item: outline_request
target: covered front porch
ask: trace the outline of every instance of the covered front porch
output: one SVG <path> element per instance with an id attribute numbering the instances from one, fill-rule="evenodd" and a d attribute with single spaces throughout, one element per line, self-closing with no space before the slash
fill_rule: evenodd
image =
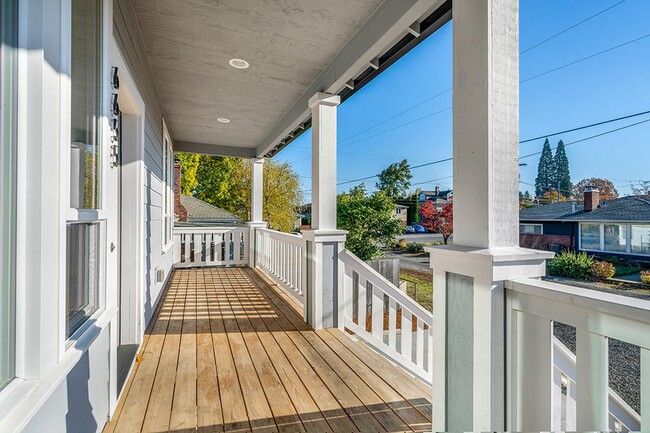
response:
<path id="1" fill-rule="evenodd" d="M 136 364 L 127 383 L 112 421 L 105 427 L 104 432 L 166 431 L 291 431 L 431 431 L 431 387 L 369 348 L 362 342 L 352 340 L 336 327 L 315 331 L 304 322 L 301 305 L 259 270 L 243 267 L 211 268 L 177 269 L 172 276 L 165 294 L 148 329 Z"/>

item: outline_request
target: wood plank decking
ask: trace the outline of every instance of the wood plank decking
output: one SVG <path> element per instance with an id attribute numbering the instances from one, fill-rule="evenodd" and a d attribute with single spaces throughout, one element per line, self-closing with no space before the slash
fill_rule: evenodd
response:
<path id="1" fill-rule="evenodd" d="M 141 359 L 132 372 L 113 418 L 104 432 L 187 432 L 196 430 L 206 432 L 231 431 L 287 432 L 420 431 L 431 430 L 431 389 L 359 342 L 353 341 L 337 329 L 314 331 L 303 321 L 295 303 L 260 272 L 246 268 L 206 268 L 175 271 L 155 319 L 148 330 L 140 353 Z"/>

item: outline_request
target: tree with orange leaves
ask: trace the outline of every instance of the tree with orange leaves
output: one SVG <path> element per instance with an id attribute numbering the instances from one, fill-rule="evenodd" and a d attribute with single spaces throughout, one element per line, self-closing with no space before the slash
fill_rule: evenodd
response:
<path id="1" fill-rule="evenodd" d="M 428 230 L 441 233 L 443 237 L 444 244 L 447 244 L 449 238 L 453 232 L 453 203 L 444 204 L 440 209 L 436 207 L 431 200 L 428 200 L 420 207 L 420 211 L 422 218 L 421 224 Z"/>

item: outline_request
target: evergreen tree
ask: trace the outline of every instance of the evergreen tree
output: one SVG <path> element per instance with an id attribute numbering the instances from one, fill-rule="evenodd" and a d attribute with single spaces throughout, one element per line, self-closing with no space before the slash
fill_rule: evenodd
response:
<path id="1" fill-rule="evenodd" d="M 565 196 L 569 196 L 571 192 L 572 188 L 569 166 L 569 161 L 566 153 L 565 146 L 562 140 L 560 140 L 556 149 L 554 158 L 555 172 L 555 183 L 554 188 L 557 189 L 559 184 L 560 193 Z"/>
<path id="2" fill-rule="evenodd" d="M 549 141 L 546 138 L 538 165 L 538 173 L 535 182 L 535 192 L 537 196 L 541 196 L 545 193 L 556 188 L 554 185 L 556 179 L 555 176 L 555 165 Z"/>

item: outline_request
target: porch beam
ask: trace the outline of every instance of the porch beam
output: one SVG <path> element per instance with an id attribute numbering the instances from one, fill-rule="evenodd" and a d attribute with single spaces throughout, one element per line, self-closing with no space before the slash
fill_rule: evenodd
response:
<path id="1" fill-rule="evenodd" d="M 228 157 L 251 158 L 256 157 L 256 148 L 246 148 L 231 146 L 216 145 L 204 143 L 199 143 L 179 141 L 174 141 L 174 152 L 181 152 L 219 156 Z"/>
<path id="2" fill-rule="evenodd" d="M 257 156 L 264 156 L 289 133 L 295 129 L 310 116 L 310 111 L 307 107 L 309 98 L 318 92 L 325 92 L 335 94 L 341 91 L 350 79 L 357 76 L 366 69 L 371 61 L 390 47 L 409 32 L 410 27 L 414 22 L 430 13 L 442 5 L 445 0 L 401 0 L 384 2 L 317 78 L 269 133 L 257 148 Z"/>

